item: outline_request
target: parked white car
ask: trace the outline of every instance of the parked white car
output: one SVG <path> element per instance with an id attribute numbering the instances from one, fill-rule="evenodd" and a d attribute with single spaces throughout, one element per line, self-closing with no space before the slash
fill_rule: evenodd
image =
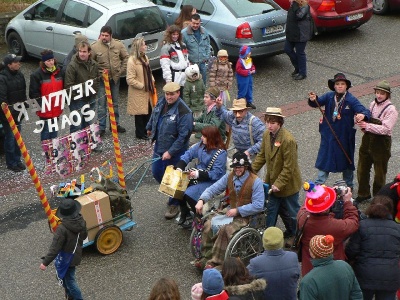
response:
<path id="1" fill-rule="evenodd" d="M 86 35 L 91 42 L 97 40 L 102 26 L 109 25 L 113 31 L 113 37 L 121 40 L 129 52 L 132 40 L 138 33 L 144 33 L 148 50 L 147 54 L 151 62 L 152 69 L 160 68 L 159 59 L 163 36 L 167 24 L 159 8 L 149 1 L 143 0 L 40 0 L 28 7 L 10 21 L 6 28 L 5 37 L 10 52 L 23 57 L 29 56 L 40 57 L 40 53 L 45 49 L 52 49 L 56 59 L 61 62 L 74 46 L 74 34 L 79 33 Z"/>

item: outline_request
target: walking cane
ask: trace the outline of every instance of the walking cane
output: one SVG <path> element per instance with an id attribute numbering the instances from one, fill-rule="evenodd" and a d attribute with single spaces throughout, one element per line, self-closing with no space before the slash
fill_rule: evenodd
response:
<path id="1" fill-rule="evenodd" d="M 352 164 L 352 161 L 346 152 L 344 148 L 336 134 L 331 125 L 327 117 L 324 113 L 317 99 L 315 99 L 315 103 L 316 102 L 319 109 L 323 117 L 327 123 L 331 131 L 335 138 L 341 149 L 345 155 L 345 156 L 350 164 Z"/>

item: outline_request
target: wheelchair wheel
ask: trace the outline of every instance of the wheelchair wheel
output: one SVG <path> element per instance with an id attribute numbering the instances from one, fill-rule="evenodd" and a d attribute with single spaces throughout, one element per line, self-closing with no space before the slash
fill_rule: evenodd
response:
<path id="1" fill-rule="evenodd" d="M 248 265 L 249 261 L 254 257 L 263 251 L 262 239 L 260 233 L 256 230 L 252 228 L 244 228 L 235 234 L 230 241 L 227 247 L 225 255 L 225 259 L 232 257 L 238 257 L 242 260 L 245 265 Z"/>

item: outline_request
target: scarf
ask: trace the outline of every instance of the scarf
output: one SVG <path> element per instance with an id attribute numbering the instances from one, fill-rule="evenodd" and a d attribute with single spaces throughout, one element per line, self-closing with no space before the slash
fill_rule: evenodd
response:
<path id="1" fill-rule="evenodd" d="M 141 56 L 138 58 L 141 63 L 143 67 L 144 87 L 146 92 L 151 92 L 151 94 L 154 94 L 154 87 L 152 79 L 152 75 L 151 70 L 149 65 L 148 60 L 144 53 L 141 53 Z"/>

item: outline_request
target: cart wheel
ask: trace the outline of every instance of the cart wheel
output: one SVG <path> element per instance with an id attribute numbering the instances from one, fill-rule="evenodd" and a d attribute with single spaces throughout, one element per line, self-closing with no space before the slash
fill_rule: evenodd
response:
<path id="1" fill-rule="evenodd" d="M 104 255 L 108 255 L 114 253 L 120 246 L 122 242 L 123 237 L 122 236 L 122 232 L 118 226 L 112 225 L 111 226 L 107 226 L 98 231 L 96 235 L 95 242 L 96 247 L 98 252 Z"/>

